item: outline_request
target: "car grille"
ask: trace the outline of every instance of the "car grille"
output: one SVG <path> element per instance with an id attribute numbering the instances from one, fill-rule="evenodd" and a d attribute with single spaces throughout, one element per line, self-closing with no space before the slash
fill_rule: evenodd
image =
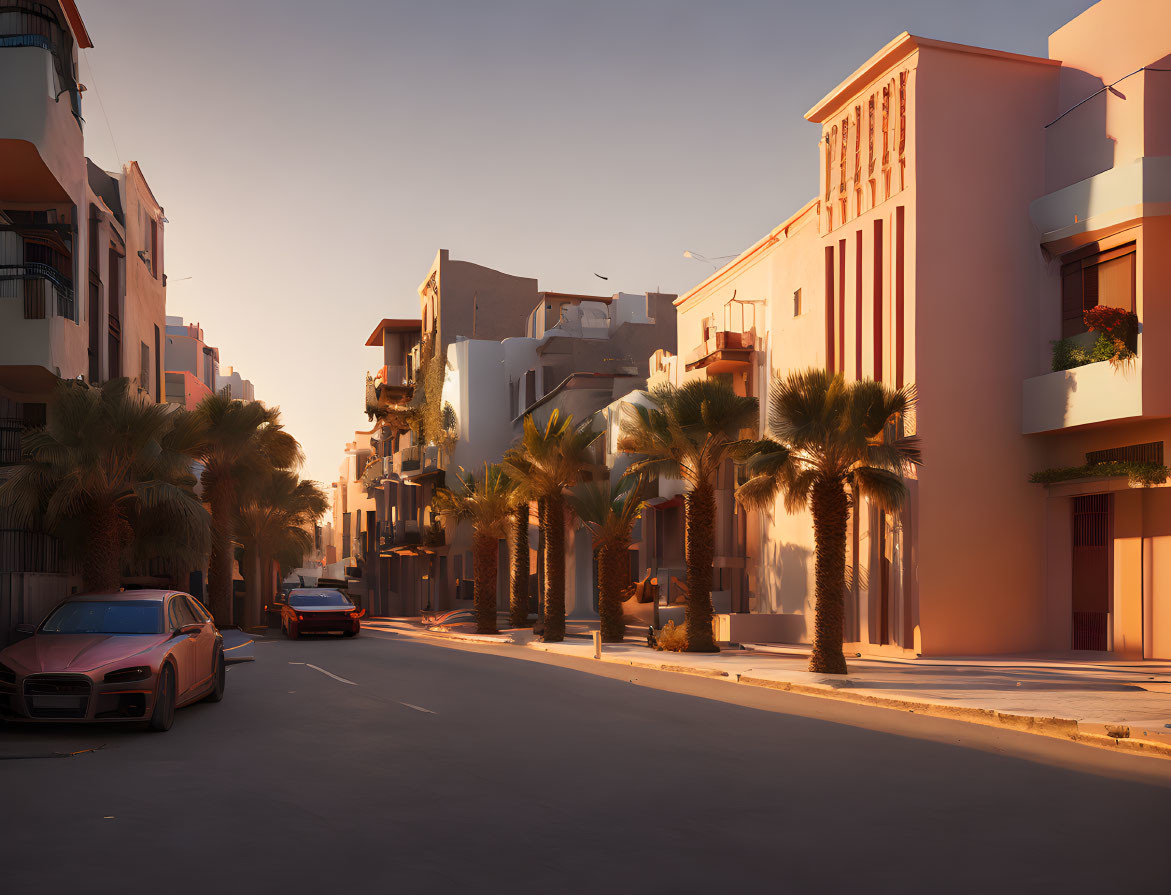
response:
<path id="1" fill-rule="evenodd" d="M 86 718 L 92 691 L 92 682 L 84 676 L 71 675 L 39 674 L 27 677 L 24 682 L 24 696 L 29 715 L 34 718 Z"/>

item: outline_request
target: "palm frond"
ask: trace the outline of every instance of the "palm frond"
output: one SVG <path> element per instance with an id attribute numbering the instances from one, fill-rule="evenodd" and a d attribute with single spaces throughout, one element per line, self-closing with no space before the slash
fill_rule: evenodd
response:
<path id="1" fill-rule="evenodd" d="M 867 498 L 872 504 L 885 511 L 890 512 L 897 510 L 906 499 L 907 487 L 902 477 L 885 469 L 867 466 L 858 466 L 852 472 L 852 481 L 859 494 Z"/>

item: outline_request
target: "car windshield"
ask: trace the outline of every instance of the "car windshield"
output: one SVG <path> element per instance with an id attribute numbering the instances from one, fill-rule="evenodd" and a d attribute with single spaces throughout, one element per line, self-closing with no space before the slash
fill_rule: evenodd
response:
<path id="1" fill-rule="evenodd" d="M 162 632 L 161 601 L 98 601 L 80 600 L 66 603 L 57 608 L 42 626 L 41 633 L 54 634 L 158 634 Z"/>
<path id="2" fill-rule="evenodd" d="M 349 607 L 353 605 L 345 596 L 338 591 L 333 590 L 323 591 L 299 591 L 295 590 L 290 594 L 289 601 L 290 606 L 307 608 L 314 607 Z"/>

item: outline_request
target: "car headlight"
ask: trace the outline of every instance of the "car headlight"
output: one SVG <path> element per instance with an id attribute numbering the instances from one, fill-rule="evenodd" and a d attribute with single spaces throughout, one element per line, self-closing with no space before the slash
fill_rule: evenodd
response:
<path id="1" fill-rule="evenodd" d="M 121 669 L 107 673 L 104 677 L 104 682 L 109 683 L 122 683 L 146 680 L 151 675 L 151 669 L 147 666 L 135 666 Z"/>
<path id="2" fill-rule="evenodd" d="M 4 664 L 0 663 L 0 683 L 5 683 L 14 684 L 16 678 L 15 671 Z"/>

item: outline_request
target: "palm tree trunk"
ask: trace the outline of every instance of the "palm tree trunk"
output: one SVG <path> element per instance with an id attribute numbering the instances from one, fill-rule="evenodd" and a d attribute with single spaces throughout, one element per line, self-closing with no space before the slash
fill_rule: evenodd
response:
<path id="1" fill-rule="evenodd" d="M 713 575 L 713 550 L 715 507 L 714 491 L 711 482 L 704 481 L 696 485 L 686 496 L 686 531 L 687 597 L 685 611 L 687 635 L 687 652 L 718 652 L 713 633 L 711 592 Z"/>
<path id="2" fill-rule="evenodd" d="M 844 625 L 844 589 L 846 545 L 849 511 L 848 499 L 844 488 L 840 482 L 819 482 L 813 486 L 811 504 L 814 526 L 816 559 L 815 564 L 815 617 L 814 640 L 809 667 L 810 672 L 826 674 L 847 674 L 847 668 L 842 649 Z"/>
<path id="3" fill-rule="evenodd" d="M 598 559 L 599 571 L 599 615 L 602 641 L 608 643 L 622 643 L 625 635 L 625 624 L 622 606 L 622 598 L 628 579 L 627 560 L 628 544 L 620 543 L 613 543 L 600 546 Z"/>
<path id="4" fill-rule="evenodd" d="M 538 589 L 536 613 L 537 620 L 534 626 L 534 632 L 543 632 L 545 613 L 545 592 L 547 577 L 545 573 L 547 548 L 547 504 L 545 498 L 540 498 L 537 503 L 538 521 L 538 545 L 537 549 L 538 575 Z"/>
<path id="5" fill-rule="evenodd" d="M 219 485 L 214 489 L 210 499 L 212 546 L 209 558 L 208 583 L 208 607 L 220 627 L 232 625 L 233 507 L 233 497 L 229 488 Z"/>
<path id="6" fill-rule="evenodd" d="M 525 627 L 528 617 L 530 560 L 529 547 L 529 508 L 527 503 L 518 508 L 513 523 L 512 554 L 510 592 L 510 623 L 512 627 Z"/>
<path id="7" fill-rule="evenodd" d="M 258 550 L 254 547 L 247 547 L 244 553 L 245 595 L 243 617 L 238 620 L 240 627 L 246 629 L 259 625 L 261 598 L 261 593 L 263 586 L 263 558 Z"/>
<path id="8" fill-rule="evenodd" d="M 493 634 L 498 633 L 496 625 L 497 538 L 476 533 L 473 535 L 474 591 L 474 603 L 476 614 L 478 634 Z"/>
<path id="9" fill-rule="evenodd" d="M 545 610 L 543 642 L 560 642 L 564 640 L 565 624 L 565 502 L 563 494 L 557 493 L 546 498 L 545 587 Z"/>
<path id="10" fill-rule="evenodd" d="M 83 591 L 94 593 L 114 593 L 120 590 L 123 521 L 115 505 L 111 504 L 97 509 L 90 521 L 90 531 L 82 561 Z"/>

